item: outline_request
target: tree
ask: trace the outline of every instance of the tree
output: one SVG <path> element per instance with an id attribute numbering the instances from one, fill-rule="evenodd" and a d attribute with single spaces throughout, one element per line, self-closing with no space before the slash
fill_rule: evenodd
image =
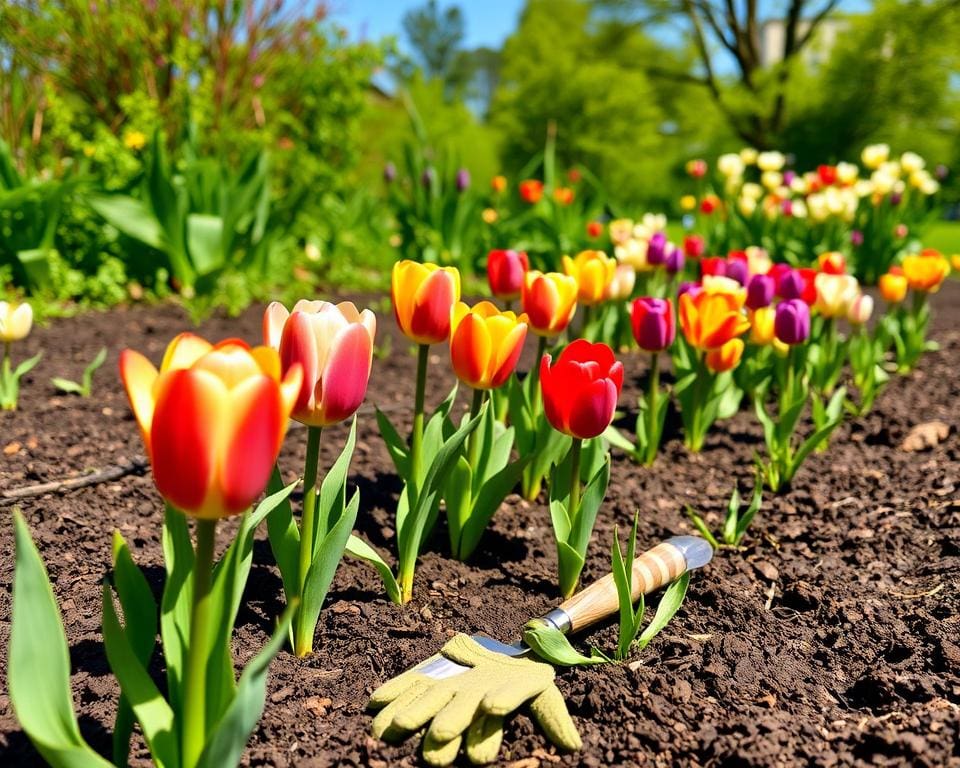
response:
<path id="1" fill-rule="evenodd" d="M 402 20 L 404 33 L 416 53 L 425 76 L 429 79 L 435 78 L 442 81 L 448 97 L 456 96 L 470 78 L 469 68 L 464 66 L 466 62 L 460 54 L 465 32 L 465 22 L 460 6 L 452 5 L 441 11 L 436 0 L 429 0 L 425 5 L 406 13 Z"/>

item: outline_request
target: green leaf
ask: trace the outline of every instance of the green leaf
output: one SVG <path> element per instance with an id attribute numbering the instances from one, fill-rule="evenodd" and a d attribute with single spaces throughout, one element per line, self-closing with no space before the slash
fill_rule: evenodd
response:
<path id="1" fill-rule="evenodd" d="M 376 419 L 382 436 L 393 461 L 398 475 L 406 482 L 410 481 L 409 474 L 410 470 L 409 461 L 409 447 L 407 443 L 399 434 L 386 414 L 376 407 Z"/>
<path id="2" fill-rule="evenodd" d="M 311 551 L 316 553 L 318 543 L 325 534 L 334 528 L 347 503 L 346 494 L 347 476 L 356 444 L 356 417 L 354 416 L 348 436 L 342 451 L 322 481 L 317 502 L 317 518 Z"/>
<path id="3" fill-rule="evenodd" d="M 584 489 L 576 519 L 572 520 L 572 529 L 567 542 L 584 557 L 591 538 L 595 522 L 599 509 L 603 502 L 609 481 L 610 464 L 609 456 Z"/>
<path id="4" fill-rule="evenodd" d="M 109 586 L 105 584 L 102 591 L 104 644 L 110 666 L 116 676 L 121 689 L 135 714 L 154 762 L 162 768 L 176 768 L 179 763 L 178 738 L 174 711 L 163 697 L 131 646 L 127 633 L 121 628 L 114 608 L 112 594 Z"/>
<path id="5" fill-rule="evenodd" d="M 519 480 L 521 475 L 532 457 L 525 456 L 509 464 L 487 480 L 481 488 L 479 493 L 473 501 L 471 513 L 462 529 L 459 546 L 459 557 L 464 560 L 474 551 L 490 521 Z"/>
<path id="6" fill-rule="evenodd" d="M 546 661 L 557 666 L 586 666 L 607 663 L 607 659 L 594 655 L 588 657 L 581 654 L 572 646 L 566 636 L 555 627 L 541 620 L 534 620 L 526 625 L 523 632 L 523 640 L 537 656 Z"/>
<path id="7" fill-rule="evenodd" d="M 644 649 L 659 632 L 663 630 L 674 616 L 681 606 L 686 594 L 690 578 L 690 572 L 686 571 L 666 589 L 660 600 L 653 618 L 640 635 L 637 641 L 639 649 Z"/>
<path id="8" fill-rule="evenodd" d="M 161 603 L 161 634 L 167 670 L 168 697 L 173 711 L 182 711 L 181 685 L 190 633 L 193 583 L 194 553 L 185 515 L 166 504 L 162 538 L 166 576 Z"/>
<path id="9" fill-rule="evenodd" d="M 575 592 L 585 561 L 584 556 L 574 549 L 567 543 L 563 541 L 557 541 L 558 567 L 558 580 L 561 593 L 564 597 L 569 597 Z"/>
<path id="10" fill-rule="evenodd" d="M 751 502 L 747 510 L 739 518 L 732 543 L 736 545 L 740 543 L 749 527 L 753 519 L 761 507 L 762 501 L 762 483 L 759 477 L 755 482 L 754 490 Z"/>
<path id="11" fill-rule="evenodd" d="M 205 275 L 213 273 L 224 266 L 223 240 L 224 232 L 222 218 L 214 215 L 195 213 L 187 215 L 186 226 L 187 247 L 193 267 L 198 275 Z"/>
<path id="12" fill-rule="evenodd" d="M 124 629 L 133 652 L 144 668 L 148 667 L 156 644 L 158 607 L 145 577 L 133 561 L 128 548 L 119 531 L 114 531 L 113 544 L 113 583 L 123 611 Z M 126 696 L 121 693 L 113 735 L 114 762 L 118 765 L 127 765 L 129 742 L 135 718 Z"/>
<path id="13" fill-rule="evenodd" d="M 742 501 L 738 486 L 736 482 L 729 501 L 722 534 L 724 541 L 728 543 L 733 543 L 736 536 L 736 532 L 738 525 L 739 510 Z"/>
<path id="14" fill-rule="evenodd" d="M 145 203 L 135 198 L 121 195 L 90 195 L 86 198 L 88 203 L 106 222 L 125 235 L 159 251 L 165 250 L 165 238 L 163 230 L 159 222 Z"/>
<path id="15" fill-rule="evenodd" d="M 473 473 L 470 464 L 465 456 L 461 455 L 454 465 L 445 481 L 443 494 L 448 522 L 448 529 L 451 546 L 451 551 L 456 558 L 462 559 L 460 542 L 463 528 L 470 517 L 473 504 L 472 491 L 472 479 Z"/>
<path id="16" fill-rule="evenodd" d="M 14 378 L 19 380 L 33 369 L 39 363 L 43 356 L 42 351 L 34 356 L 23 361 L 16 367 L 13 374 Z"/>
<path id="17" fill-rule="evenodd" d="M 82 376 L 83 384 L 83 391 L 85 396 L 89 397 L 92 393 L 93 376 L 99 368 L 103 365 L 107 358 L 108 351 L 106 347 L 102 347 L 98 353 L 90 363 L 85 368 Z"/>
<path id="18" fill-rule="evenodd" d="M 53 377 L 51 380 L 51 384 L 58 389 L 68 394 L 72 394 L 83 395 L 84 391 L 81 385 L 73 381 L 57 377 Z"/>
<path id="19" fill-rule="evenodd" d="M 230 768 L 239 764 L 245 746 L 262 713 L 264 706 L 269 665 L 278 653 L 289 631 L 297 604 L 295 599 L 284 612 L 269 642 L 250 662 L 241 674 L 234 697 L 222 717 L 210 731 L 203 751 L 196 768 Z"/>
<path id="20" fill-rule="evenodd" d="M 636 445 L 627 438 L 614 426 L 610 425 L 604 432 L 602 436 L 610 445 L 618 449 L 634 460 L 640 461 L 641 455 Z M 639 419 L 637 424 L 641 423 Z"/>
<path id="21" fill-rule="evenodd" d="M 267 517 L 268 537 L 274 559 L 280 571 L 285 596 L 288 603 L 298 594 L 299 589 L 298 585 L 300 533 L 292 512 L 289 495 L 275 506 Z M 275 465 L 267 491 L 270 497 L 282 491 L 284 487 L 279 467 Z"/>
<path id="22" fill-rule="evenodd" d="M 355 535 L 351 535 L 348 539 L 345 551 L 348 555 L 361 560 L 373 566 L 379 574 L 382 580 L 389 599 L 396 604 L 401 604 L 400 588 L 391 568 L 377 551 L 364 541 Z"/>
<path id="23" fill-rule="evenodd" d="M 692 507 L 688 504 L 685 509 L 686 514 L 700 533 L 711 545 L 715 550 L 720 548 L 720 544 L 709 529 L 702 517 L 695 512 Z"/>
<path id="24" fill-rule="evenodd" d="M 7 685 L 15 714 L 28 737 L 46 761 L 55 768 L 110 768 L 111 764 L 96 753 L 82 738 L 72 704 L 68 647 L 59 611 L 42 561 L 21 513 L 15 509 L 13 515 L 15 542 L 15 562 L 7 676 Z"/>

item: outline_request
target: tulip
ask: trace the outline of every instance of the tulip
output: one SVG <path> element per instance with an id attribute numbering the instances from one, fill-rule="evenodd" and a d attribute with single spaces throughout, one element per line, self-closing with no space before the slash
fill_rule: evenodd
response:
<path id="1" fill-rule="evenodd" d="M 850 242 L 855 248 L 859 248 L 863 244 L 864 240 L 864 236 L 862 231 L 856 229 L 851 231 L 850 236 Z"/>
<path id="2" fill-rule="evenodd" d="M 741 159 L 745 165 L 752 165 L 756 163 L 758 159 L 758 152 L 756 149 L 749 147 L 744 147 L 739 153 Z"/>
<path id="3" fill-rule="evenodd" d="M 120 357 L 120 373 L 135 417 L 139 425 L 159 493 L 174 507 L 199 519 L 214 520 L 244 512 L 264 490 L 272 472 L 291 413 L 300 393 L 303 376 L 300 364 L 293 364 L 282 377 L 280 355 L 268 346 L 252 349 L 240 340 L 227 340 L 215 346 L 193 334 L 185 333 L 176 337 L 168 346 L 159 371 L 142 354 L 126 349 Z"/>
<path id="4" fill-rule="evenodd" d="M 749 317 L 751 325 L 749 340 L 751 343 L 759 346 L 765 346 L 772 343 L 775 338 L 775 331 L 774 327 L 776 311 L 774 306 L 766 305 L 749 311 Z"/>
<path id="5" fill-rule="evenodd" d="M 575 191 L 569 187 L 559 187 L 554 190 L 554 197 L 555 201 L 562 205 L 567 206 L 573 204 L 575 197 Z"/>
<path id="6" fill-rule="evenodd" d="M 652 265 L 657 265 L 662 264 L 665 260 L 666 255 L 667 239 L 666 234 L 662 232 L 656 232 L 650 238 L 648 242 L 647 255 L 647 262 Z"/>
<path id="7" fill-rule="evenodd" d="M 507 311 L 502 312 L 490 301 L 482 301 L 471 308 L 461 301 L 454 307 L 451 325 L 450 350 L 452 365 L 457 377 L 465 384 L 479 390 L 495 389 L 503 385 L 515 368 L 521 353 L 527 330 L 526 316 Z"/>
<path id="8" fill-rule="evenodd" d="M 706 215 L 710 215 L 719 207 L 721 203 L 719 199 L 716 195 L 708 194 L 701 200 L 700 207 L 701 212 Z"/>
<path id="9" fill-rule="evenodd" d="M 598 221 L 594 220 L 589 222 L 586 226 L 587 235 L 592 239 L 595 239 L 601 236 L 603 232 L 603 224 Z"/>
<path id="10" fill-rule="evenodd" d="M 696 207 L 697 203 L 696 196 L 688 194 L 681 196 L 680 201 L 679 200 L 681 209 L 686 212 L 692 212 Z"/>
<path id="11" fill-rule="evenodd" d="M 854 325 L 862 325 L 868 322 L 873 313 L 874 305 L 874 299 L 868 294 L 859 293 L 850 304 L 848 309 L 847 318 L 850 323 Z"/>
<path id="12" fill-rule="evenodd" d="M 817 297 L 814 308 L 818 313 L 827 318 L 835 318 L 845 316 L 851 303 L 861 290 L 855 276 L 843 274 L 833 274 L 822 272 L 816 275 L 815 282 Z"/>
<path id="13" fill-rule="evenodd" d="M 774 151 L 766 151 L 758 154 L 756 161 L 758 167 L 761 171 L 768 172 L 775 172 L 780 171 L 786 162 L 786 158 L 782 153 Z"/>
<path id="14" fill-rule="evenodd" d="M 721 174 L 729 178 L 738 179 L 743 176 L 745 165 L 739 154 L 731 153 L 719 156 L 717 163 L 717 167 Z"/>
<path id="15" fill-rule="evenodd" d="M 364 399 L 371 369 L 376 323 L 375 315 L 368 308 L 361 312 L 350 302 L 334 304 L 323 301 L 299 300 L 290 314 L 280 302 L 273 302 L 268 306 L 263 319 L 264 343 L 279 352 L 282 371 L 286 373 L 294 366 L 300 366 L 303 375 L 301 387 L 291 417 L 310 427 L 324 427 L 343 421 L 355 413 Z"/>
<path id="16" fill-rule="evenodd" d="M 669 299 L 642 297 L 635 300 L 632 305 L 631 318 L 631 324 L 634 338 L 640 348 L 648 352 L 659 352 L 670 346 L 675 338 L 675 319 L 673 305 Z"/>
<path id="17" fill-rule="evenodd" d="M 383 170 L 383 177 L 385 182 L 389 184 L 396 180 L 397 174 L 397 168 L 393 162 L 387 162 Z"/>
<path id="18" fill-rule="evenodd" d="M 523 311 L 527 316 L 530 329 L 541 337 L 550 338 L 562 333 L 567 327 L 575 312 L 577 304 L 578 286 L 575 278 L 556 272 L 544 273 L 531 269 L 525 274 L 521 298 Z"/>
<path id="19" fill-rule="evenodd" d="M 722 346 L 716 349 L 710 350 L 706 353 L 705 360 L 707 366 L 709 370 L 715 373 L 722 373 L 733 369 L 739 364 L 744 350 L 744 343 L 742 339 L 738 338 L 733 338 Z"/>
<path id="20" fill-rule="evenodd" d="M 790 269 L 782 274 L 777 285 L 777 292 L 780 297 L 784 299 L 795 299 L 801 296 L 803 289 L 803 282 L 801 277 L 795 269 Z"/>
<path id="21" fill-rule="evenodd" d="M 512 250 L 493 250 L 488 253 L 487 266 L 488 280 L 491 292 L 496 297 L 507 301 L 511 301 L 518 298 L 522 291 L 524 275 L 529 269 L 529 261 L 526 253 Z"/>
<path id="22" fill-rule="evenodd" d="M 822 253 L 818 257 L 818 266 L 822 272 L 832 275 L 842 275 L 846 273 L 846 262 L 843 253 L 836 251 Z"/>
<path id="23" fill-rule="evenodd" d="M 588 307 L 598 304 L 603 300 L 607 287 L 612 280 L 616 269 L 617 262 L 601 251 L 593 250 L 587 250 L 580 253 L 573 259 L 567 256 L 563 257 L 564 272 L 576 280 L 578 288 L 578 301 Z"/>
<path id="24" fill-rule="evenodd" d="M 629 298 L 633 291 L 636 279 L 636 272 L 629 264 L 618 264 L 615 270 L 613 278 L 606 288 L 605 299 L 614 301 L 625 300 Z"/>
<path id="25" fill-rule="evenodd" d="M 933 293 L 937 292 L 950 271 L 949 263 L 939 252 L 933 249 L 925 249 L 922 253 L 909 255 L 904 258 L 902 264 L 903 273 L 910 288 L 916 291 L 924 293 Z"/>
<path id="26" fill-rule="evenodd" d="M 892 271 L 880 276 L 878 285 L 881 295 L 888 303 L 895 304 L 901 302 L 905 297 L 909 286 L 906 276 L 900 272 L 896 273 Z"/>
<path id="27" fill-rule="evenodd" d="M 31 331 L 33 320 L 33 313 L 32 306 L 27 303 L 16 304 L 5 301 L 0 301 L 0 342 L 7 344 L 24 339 Z"/>
<path id="28" fill-rule="evenodd" d="M 609 232 L 610 238 L 615 245 L 623 245 L 630 241 L 633 237 L 634 222 L 630 219 L 614 219 L 609 224 Z"/>
<path id="29" fill-rule="evenodd" d="M 774 325 L 776 338 L 785 344 L 796 345 L 806 341 L 810 333 L 810 311 L 808 305 L 799 298 L 783 300 L 777 305 Z"/>
<path id="30" fill-rule="evenodd" d="M 701 277 L 710 276 L 722 276 L 726 274 L 727 263 L 724 258 L 717 256 L 700 258 L 700 267 Z"/>
<path id="31" fill-rule="evenodd" d="M 699 283 L 690 281 L 682 281 L 678 287 L 677 294 L 678 299 L 685 294 L 689 294 L 694 297 L 698 295 L 703 291 L 702 287 Z"/>
<path id="32" fill-rule="evenodd" d="M 745 255 L 742 259 L 738 258 L 728 258 L 726 263 L 725 276 L 735 281 L 742 286 L 746 285 L 749 273 Z"/>
<path id="33" fill-rule="evenodd" d="M 487 207 L 483 210 L 481 214 L 481 218 L 486 224 L 491 225 L 497 222 L 499 215 L 495 209 Z"/>
<path id="34" fill-rule="evenodd" d="M 705 242 L 704 238 L 698 235 L 687 235 L 684 239 L 683 244 L 684 254 L 689 257 L 696 259 L 701 257 L 705 251 Z"/>
<path id="35" fill-rule="evenodd" d="M 861 159 L 864 165 L 869 169 L 873 170 L 878 168 L 886 162 L 889 156 L 890 149 L 888 144 L 876 144 L 867 146 L 862 150 Z"/>
<path id="36" fill-rule="evenodd" d="M 443 342 L 449 337 L 451 309 L 460 296 L 460 276 L 458 270 L 452 267 L 440 267 L 434 264 L 423 264 L 409 260 L 403 260 L 394 265 L 391 292 L 396 320 L 401 331 L 414 342 L 425 345 Z"/>
<path id="37" fill-rule="evenodd" d="M 723 293 L 734 297 L 738 306 L 741 307 L 745 304 L 746 292 L 742 285 L 729 277 L 716 275 L 706 275 L 701 282 L 701 286 L 704 292 L 709 293 Z"/>
<path id="38" fill-rule="evenodd" d="M 491 189 L 497 194 L 502 194 L 507 188 L 507 180 L 505 176 L 501 175 L 496 175 L 491 180 Z"/>
<path id="39" fill-rule="evenodd" d="M 600 436 L 612 422 L 623 381 L 623 366 L 615 357 L 610 347 L 601 343 L 594 344 L 579 338 L 566 347 L 554 364 L 550 355 L 543 355 L 540 365 L 540 384 L 546 417 L 554 429 L 581 440 Z"/>
<path id="40" fill-rule="evenodd" d="M 471 181 L 471 177 L 469 172 L 466 168 L 461 168 L 456 172 L 455 183 L 457 191 L 462 193 L 469 188 Z"/>
<path id="41" fill-rule="evenodd" d="M 528 204 L 537 204 L 541 199 L 543 194 L 544 184 L 538 180 L 529 179 L 520 182 L 518 188 L 521 199 Z"/>
<path id="42" fill-rule="evenodd" d="M 914 173 L 924 168 L 925 162 L 923 158 L 916 153 L 907 151 L 902 154 L 900 160 L 900 164 L 904 172 L 908 174 Z"/>
<path id="43" fill-rule="evenodd" d="M 750 326 L 749 320 L 739 311 L 742 305 L 734 295 L 727 293 L 712 293 L 704 291 L 694 296 L 690 293 L 683 294 L 680 298 L 680 321 L 682 330 L 688 343 L 695 348 L 702 351 L 719 348 L 732 339 L 746 332 Z"/>
<path id="44" fill-rule="evenodd" d="M 674 246 L 669 246 L 664 264 L 667 274 L 674 275 L 683 271 L 685 264 L 685 256 L 683 250 Z"/>
<path id="45" fill-rule="evenodd" d="M 747 284 L 747 293 L 745 303 L 748 308 L 752 310 L 757 310 L 768 306 L 772 303 L 775 291 L 775 281 L 771 276 L 764 274 L 755 274 L 749 280 Z"/>
<path id="46" fill-rule="evenodd" d="M 708 168 L 706 161 L 699 159 L 694 159 L 687 162 L 685 168 L 687 173 L 693 178 L 701 178 L 706 175 Z"/>
<path id="47" fill-rule="evenodd" d="M 567 171 L 567 178 L 570 182 L 575 184 L 580 182 L 582 179 L 582 172 L 577 168 L 572 168 Z"/>
<path id="48" fill-rule="evenodd" d="M 837 180 L 837 167 L 824 164 L 820 164 L 817 169 L 817 173 L 822 183 L 827 186 L 830 186 L 835 184 Z"/>

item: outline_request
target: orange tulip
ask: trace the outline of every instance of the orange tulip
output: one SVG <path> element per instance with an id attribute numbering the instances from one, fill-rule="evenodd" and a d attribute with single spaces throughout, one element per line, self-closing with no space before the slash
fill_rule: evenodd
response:
<path id="1" fill-rule="evenodd" d="M 744 341 L 738 337 L 730 340 L 718 348 L 709 350 L 706 355 L 706 365 L 713 373 L 720 373 L 731 370 L 739 364 L 744 350 Z"/>
<path id="2" fill-rule="evenodd" d="M 476 389 L 493 389 L 502 386 L 513 371 L 520 356 L 527 331 L 526 316 L 507 311 L 502 312 L 490 301 L 481 301 L 472 308 L 460 301 L 454 307 L 451 325 L 450 349 L 452 365 L 457 376 L 462 382 Z"/>
<path id="3" fill-rule="evenodd" d="M 491 188 L 495 193 L 500 194 L 504 192 L 507 188 L 508 183 L 506 177 L 502 175 L 496 175 L 491 180 Z"/>
<path id="4" fill-rule="evenodd" d="M 878 286 L 882 297 L 889 303 L 894 304 L 901 302 L 905 298 L 908 287 L 908 282 L 906 277 L 899 268 L 897 272 L 892 270 L 879 278 Z"/>
<path id="5" fill-rule="evenodd" d="M 559 187 L 554 190 L 554 198 L 560 205 L 569 205 L 573 203 L 575 198 L 575 191 L 569 187 Z"/>
<path id="6" fill-rule="evenodd" d="M 545 337 L 554 337 L 565 330 L 576 311 L 578 290 L 577 281 L 570 276 L 553 272 L 545 274 L 536 270 L 531 270 L 525 273 L 521 299 L 523 310 L 527 316 L 530 329 L 538 335 Z"/>
<path id="7" fill-rule="evenodd" d="M 458 270 L 453 267 L 440 267 L 434 264 L 423 264 L 410 260 L 404 260 L 395 264 L 393 270 L 391 292 L 396 321 L 404 335 L 418 344 L 432 344 L 444 341 L 449 337 L 451 310 L 460 297 L 461 284 Z"/>
<path id="8" fill-rule="evenodd" d="M 680 298 L 680 315 L 681 327 L 688 344 L 700 350 L 708 350 L 719 349 L 732 339 L 741 335 L 750 328 L 750 321 L 741 313 L 738 298 L 728 293 L 711 293 L 703 291 L 694 296 L 685 292 Z"/>
<path id="9" fill-rule="evenodd" d="M 542 181 L 531 179 L 520 181 L 518 188 L 521 199 L 525 202 L 531 204 L 535 204 L 539 202 L 543 195 L 544 185 Z"/>
<path id="10" fill-rule="evenodd" d="M 159 371 L 140 353 L 125 349 L 120 358 L 121 377 L 141 432 L 159 493 L 174 507 L 197 518 L 216 519 L 244 512 L 264 490 L 272 472 L 302 380 L 301 367 L 295 364 L 282 378 L 279 353 L 268 347 L 251 348 L 240 340 L 230 339 L 214 346 L 198 336 L 184 332 L 169 344 Z"/>
<path id="11" fill-rule="evenodd" d="M 602 302 L 606 295 L 607 288 L 613 279 L 616 271 L 617 261 L 607 256 L 604 252 L 596 250 L 581 251 L 573 260 L 568 256 L 563 256 L 563 262 L 564 272 L 576 280 L 578 288 L 578 301 L 584 305 L 591 306 Z"/>
<path id="12" fill-rule="evenodd" d="M 928 293 L 936 293 L 951 270 L 949 264 L 940 252 L 933 249 L 925 249 L 922 253 L 908 255 L 903 260 L 902 267 L 904 275 L 910 288 L 916 291 Z"/>
<path id="13" fill-rule="evenodd" d="M 377 319 L 369 309 L 359 312 L 352 302 L 343 302 L 337 305 L 328 302 L 299 300 L 290 314 L 280 302 L 273 302 L 268 306 L 263 319 L 264 343 L 279 351 L 283 372 L 298 364 L 303 370 L 303 381 L 292 415 L 294 419 L 309 426 L 327 426 L 346 420 L 359 408 L 365 396 L 371 368 Z"/>

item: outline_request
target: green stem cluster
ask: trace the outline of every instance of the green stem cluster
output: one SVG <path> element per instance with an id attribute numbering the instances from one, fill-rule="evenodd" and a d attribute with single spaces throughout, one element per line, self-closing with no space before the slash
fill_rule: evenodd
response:
<path id="1" fill-rule="evenodd" d="M 308 430 L 307 449 L 305 463 L 303 509 L 301 517 L 301 525 L 298 564 L 298 594 L 302 597 L 304 593 L 307 577 L 313 561 L 313 542 L 315 538 L 316 520 L 316 508 L 318 492 L 317 483 L 320 445 L 322 428 L 310 426 Z M 304 657 L 312 652 L 313 638 L 313 627 L 308 626 L 302 610 L 298 610 L 295 620 L 294 633 L 294 652 L 299 657 Z"/>

